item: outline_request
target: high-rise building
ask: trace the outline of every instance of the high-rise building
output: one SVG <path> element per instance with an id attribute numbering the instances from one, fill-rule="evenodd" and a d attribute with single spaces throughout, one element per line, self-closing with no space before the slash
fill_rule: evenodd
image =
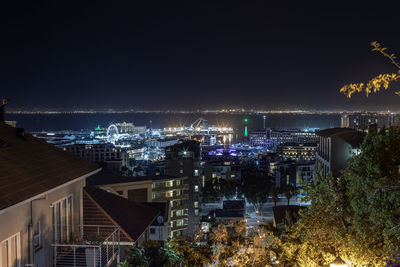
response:
<path id="1" fill-rule="evenodd" d="M 188 187 L 188 209 L 189 217 L 188 228 L 185 234 L 193 234 L 200 229 L 200 207 L 201 191 L 200 166 L 200 157 L 201 153 L 200 148 L 200 143 L 193 140 L 187 140 L 165 148 L 165 174 L 172 176 L 183 176 L 188 177 L 187 181 Z"/>
<path id="2" fill-rule="evenodd" d="M 341 117 L 341 127 L 344 128 L 349 128 L 349 114 L 342 114 Z"/>
<path id="3" fill-rule="evenodd" d="M 350 128 L 363 131 L 367 130 L 369 126 L 376 124 L 378 124 L 378 117 L 376 113 L 368 112 L 364 112 L 360 113 L 344 114 L 341 117 L 341 127 L 344 128 Z"/>

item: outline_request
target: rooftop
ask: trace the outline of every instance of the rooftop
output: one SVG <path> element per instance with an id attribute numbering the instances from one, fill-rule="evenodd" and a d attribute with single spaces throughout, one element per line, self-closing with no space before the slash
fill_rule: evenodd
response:
<path id="1" fill-rule="evenodd" d="M 91 174 L 100 169 L 99 166 L 88 161 L 56 147 L 46 142 L 27 133 L 0 122 L 0 158 L 0 210 L 4 209 L 28 199 L 32 198 L 80 177 Z M 21 133 L 17 136 L 17 130 Z"/>
<path id="2" fill-rule="evenodd" d="M 91 200 L 98 204 L 103 212 L 116 224 L 120 227 L 122 232 L 132 239 L 132 241 L 136 241 L 145 231 L 149 225 L 151 225 L 160 213 L 158 209 L 149 206 L 134 202 L 124 198 L 95 187 L 86 187 L 84 190 Z"/>
<path id="3" fill-rule="evenodd" d="M 366 134 L 367 133 L 359 131 L 349 128 L 331 128 L 323 130 L 317 132 L 317 135 L 327 138 L 330 137 L 335 137 L 341 139 L 349 144 L 354 147 L 359 147 L 361 144 Z"/>

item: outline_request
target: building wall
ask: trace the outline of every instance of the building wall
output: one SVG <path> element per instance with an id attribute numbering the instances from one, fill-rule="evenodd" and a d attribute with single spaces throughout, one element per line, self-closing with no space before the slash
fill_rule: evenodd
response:
<path id="1" fill-rule="evenodd" d="M 148 180 L 144 181 L 133 181 L 129 183 L 125 183 L 113 184 L 99 186 L 104 190 L 109 190 L 125 198 L 129 199 L 129 191 L 132 190 L 131 193 L 131 199 L 129 200 L 134 200 L 136 199 L 132 199 L 132 191 L 139 190 L 146 190 L 146 199 L 145 199 L 140 202 L 152 202 L 152 182 L 151 180 Z"/>
<path id="2" fill-rule="evenodd" d="M 153 192 L 152 195 L 152 202 L 169 202 L 170 212 L 169 216 L 170 220 L 170 224 L 171 229 L 170 234 L 174 236 L 178 236 L 182 235 L 182 232 L 187 229 L 188 225 L 188 196 L 187 192 L 188 190 L 187 177 L 180 177 L 178 178 L 173 178 L 162 180 L 154 180 L 152 187 Z"/>
<path id="3" fill-rule="evenodd" d="M 29 263 L 29 233 L 28 228 L 30 223 L 31 213 L 31 202 L 25 203 L 9 210 L 3 213 L 0 212 L 0 242 L 19 232 L 20 236 L 21 258 L 22 259 L 21 266 L 25 264 L 34 263 L 38 266 L 53 266 L 53 250 L 51 244 L 53 244 L 53 229 L 52 206 L 53 203 L 72 194 L 73 215 L 72 213 L 73 226 L 72 228 L 74 233 L 79 233 L 79 225 L 82 221 L 82 189 L 85 184 L 85 178 L 72 184 L 68 185 L 42 196 L 38 196 L 37 200 L 32 201 L 32 221 L 34 226 L 40 221 L 42 247 L 33 253 L 33 258 Z M 39 199 L 43 197 L 45 199 Z"/>

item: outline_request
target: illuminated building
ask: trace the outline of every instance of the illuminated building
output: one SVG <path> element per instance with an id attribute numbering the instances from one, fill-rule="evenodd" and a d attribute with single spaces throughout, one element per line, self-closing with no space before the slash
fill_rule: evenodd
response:
<path id="1" fill-rule="evenodd" d="M 124 122 L 120 123 L 115 123 L 116 127 L 117 126 L 120 133 L 125 133 L 133 135 L 138 134 L 144 135 L 146 132 L 146 126 L 136 126 L 132 123 L 129 123 Z"/>
<path id="2" fill-rule="evenodd" d="M 342 114 L 341 117 L 341 127 L 344 128 L 349 128 L 350 124 L 349 119 L 349 115 L 347 114 Z"/>
<path id="3" fill-rule="evenodd" d="M 193 234 L 200 229 L 200 220 L 201 190 L 202 188 L 200 174 L 200 143 L 193 140 L 186 140 L 172 146 L 165 148 L 165 174 L 172 176 L 184 176 L 189 178 L 186 180 L 188 187 L 188 207 L 189 219 L 187 232 L 184 234 Z"/>
<path id="4" fill-rule="evenodd" d="M 315 156 L 317 147 L 317 143 L 282 143 L 278 145 L 276 149 L 276 153 L 284 160 L 293 160 L 297 161 L 304 160 L 315 160 Z"/>
<path id="5" fill-rule="evenodd" d="M 313 130 L 313 129 L 309 131 L 296 129 L 290 129 L 286 130 L 276 129 L 266 128 L 268 129 L 253 132 L 249 134 L 250 140 L 251 145 L 256 146 L 269 146 L 274 147 L 282 143 L 306 143 L 317 142 L 318 138 Z"/>
<path id="6" fill-rule="evenodd" d="M 377 113 L 366 112 L 364 113 L 358 113 L 348 114 L 342 115 L 342 128 L 350 128 L 358 130 L 363 130 L 363 131 L 367 130 L 370 125 L 377 124 L 378 122 Z"/>
<path id="7" fill-rule="evenodd" d="M 359 153 L 359 149 L 360 145 L 364 139 L 365 133 L 363 132 L 348 128 L 331 128 L 323 130 L 316 132 L 320 139 L 316 155 L 317 168 L 321 167 L 324 175 L 330 173 L 334 176 L 338 176 L 342 170 L 344 170 L 346 166 L 348 158 L 355 154 Z"/>
<path id="8" fill-rule="evenodd" d="M 315 170 L 315 162 L 307 161 L 302 162 L 288 161 L 284 161 L 276 164 L 275 169 L 275 181 L 277 187 L 283 187 L 290 184 L 291 186 L 301 187 L 303 183 L 309 184 L 312 180 Z"/>
<path id="9" fill-rule="evenodd" d="M 128 166 L 127 159 L 128 161 L 128 157 L 125 151 L 120 148 L 116 147 L 111 144 L 107 143 L 105 144 L 74 144 L 63 146 L 63 149 L 69 152 L 86 159 L 89 161 L 97 163 L 105 163 L 109 167 L 115 169 L 120 170 L 122 166 Z"/>
<path id="10" fill-rule="evenodd" d="M 154 138 L 146 140 L 145 144 L 149 147 L 165 148 L 166 147 L 174 145 L 177 143 L 178 143 L 179 140 L 175 138 L 169 138 L 165 139 L 159 138 L 157 139 Z"/>
<path id="11" fill-rule="evenodd" d="M 188 196 L 187 192 L 188 190 L 187 177 L 176 177 L 163 175 L 151 176 L 129 177 L 123 176 L 107 171 L 103 171 L 88 179 L 87 185 L 95 186 L 133 201 L 143 203 L 166 203 L 168 212 L 168 216 L 164 216 L 164 220 L 168 223 L 165 225 L 162 223 L 158 224 L 162 229 L 154 230 L 166 238 L 168 236 L 181 236 L 188 227 Z M 152 225 L 150 229 L 155 227 L 157 225 Z"/>

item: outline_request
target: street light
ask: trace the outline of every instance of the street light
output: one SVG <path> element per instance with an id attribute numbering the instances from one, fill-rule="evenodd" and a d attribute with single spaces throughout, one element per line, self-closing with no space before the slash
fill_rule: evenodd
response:
<path id="1" fill-rule="evenodd" d="M 348 267 L 348 265 L 339 255 L 334 261 L 330 263 L 330 267 Z"/>

